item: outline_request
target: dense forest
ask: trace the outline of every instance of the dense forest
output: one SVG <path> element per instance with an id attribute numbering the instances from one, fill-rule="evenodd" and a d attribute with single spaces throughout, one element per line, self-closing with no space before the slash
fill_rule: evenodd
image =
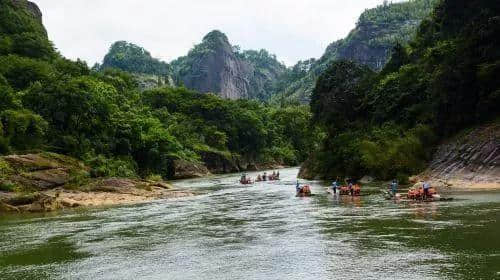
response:
<path id="1" fill-rule="evenodd" d="M 341 60 L 351 60 L 363 65 L 367 65 L 373 70 L 379 71 L 390 58 L 393 46 L 398 43 L 404 44 L 413 38 L 420 23 L 424 19 L 430 14 L 438 0 L 412 0 L 398 3 L 384 4 L 372 9 L 368 9 L 361 14 L 355 27 L 346 38 L 334 42 L 329 45 L 321 58 L 302 61 L 292 68 L 282 82 L 272 100 L 282 103 L 298 102 L 308 103 L 318 77 L 325 71 L 331 63 Z"/>
<path id="2" fill-rule="evenodd" d="M 499 117 L 500 91 L 500 51 L 498 47 L 500 42 L 500 5 L 494 1 L 484 0 L 443 0 L 437 5 L 430 18 L 423 21 L 418 29 L 417 35 L 407 46 L 395 45 L 391 59 L 379 74 L 354 62 L 343 61 L 333 63 L 320 77 L 313 92 L 311 104 L 313 119 L 327 131 L 328 136 L 324 142 L 320 152 L 314 154 L 303 167 L 302 175 L 308 177 L 360 176 L 370 174 L 383 179 L 398 177 L 403 181 L 409 176 L 423 170 L 437 142 L 450 136 L 465 128 L 494 120 Z"/>
<path id="3" fill-rule="evenodd" d="M 306 107 L 270 107 L 251 100 L 226 100 L 211 94 L 201 94 L 182 87 L 164 87 L 143 91 L 139 90 L 137 80 L 129 73 L 112 68 L 92 70 L 82 61 L 70 61 L 59 54 L 49 40 L 40 19 L 24 6 L 15 2 L 1 0 L 0 8 L 0 154 L 21 153 L 40 151 L 50 151 L 69 155 L 82 159 L 93 168 L 91 173 L 95 176 L 144 176 L 156 174 L 166 177 L 171 175 L 173 161 L 180 159 L 188 162 L 202 163 L 206 153 L 227 159 L 242 158 L 249 162 L 260 163 L 298 164 L 306 158 L 320 134 L 313 132 L 309 125 L 311 115 Z M 135 47 L 138 57 L 137 64 L 130 70 L 164 74 L 167 68 L 155 62 L 159 68 L 144 64 L 143 57 L 149 57 L 143 49 Z M 117 43 L 111 49 L 120 48 L 121 43 Z M 106 65 L 115 58 L 110 58 Z"/>

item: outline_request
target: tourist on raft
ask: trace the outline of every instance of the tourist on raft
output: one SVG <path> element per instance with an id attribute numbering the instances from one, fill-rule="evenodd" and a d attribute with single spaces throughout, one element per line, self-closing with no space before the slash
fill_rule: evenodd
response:
<path id="1" fill-rule="evenodd" d="M 299 193 L 302 189 L 302 188 L 298 180 L 297 179 L 296 188 L 297 193 Z"/>
<path id="2" fill-rule="evenodd" d="M 349 191 L 351 196 L 354 196 L 354 188 L 353 184 L 351 180 L 349 180 L 349 184 L 348 185 Z"/>
<path id="3" fill-rule="evenodd" d="M 267 174 L 265 171 L 262 178 L 264 180 L 262 181 L 267 181 Z"/>
<path id="4" fill-rule="evenodd" d="M 390 187 L 391 187 L 391 191 L 393 195 L 396 195 L 398 186 L 398 183 L 396 179 L 394 179 L 391 184 Z"/>
<path id="5" fill-rule="evenodd" d="M 243 173 L 240 179 L 241 184 L 242 183 L 246 183 L 247 181 L 247 177 L 246 173 Z"/>
<path id="6" fill-rule="evenodd" d="M 334 196 L 337 192 L 338 184 L 338 176 L 337 178 L 332 184 L 332 189 Z"/>
<path id="7" fill-rule="evenodd" d="M 262 177 L 259 173 L 256 180 L 260 182 L 261 180 L 262 182 Z"/>
<path id="8" fill-rule="evenodd" d="M 431 187 L 430 183 L 426 181 L 426 182 L 423 183 L 423 192 L 424 190 L 423 198 L 426 199 L 430 196 L 429 193 L 429 191 Z"/>

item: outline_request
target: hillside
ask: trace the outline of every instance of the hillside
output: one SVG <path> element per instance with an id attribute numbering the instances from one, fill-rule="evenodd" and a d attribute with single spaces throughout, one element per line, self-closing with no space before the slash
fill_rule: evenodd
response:
<path id="1" fill-rule="evenodd" d="M 351 60 L 377 71 L 381 70 L 390 57 L 392 48 L 398 43 L 405 44 L 414 36 L 421 21 L 429 15 L 438 0 L 412 0 L 407 2 L 387 4 L 368 10 L 361 14 L 355 28 L 343 39 L 330 44 L 321 58 L 317 60 L 299 62 L 298 67 L 303 67 L 304 62 L 309 64 L 307 71 L 301 75 L 290 75 L 274 99 L 280 99 L 297 100 L 303 102 L 308 102 L 318 77 L 323 73 L 332 62 L 342 60 Z"/>
<path id="2" fill-rule="evenodd" d="M 101 65 L 97 64 L 94 67 L 95 70 L 102 71 L 109 68 L 113 68 L 128 72 L 134 75 L 139 82 L 140 89 L 149 89 L 165 85 L 173 85 L 170 66 L 165 62 L 160 61 L 159 59 L 153 58 L 149 52 L 143 48 L 134 44 L 124 41 L 119 41 L 114 43 L 113 43 L 108 52 L 105 56 Z"/>
<path id="3" fill-rule="evenodd" d="M 215 93 L 225 98 L 234 99 L 267 99 L 274 90 L 279 79 L 286 71 L 286 67 L 277 61 L 275 56 L 271 55 L 266 50 L 256 51 L 245 51 L 241 52 L 230 44 L 226 35 L 219 31 L 212 31 L 204 37 L 202 42 L 189 51 L 187 56 L 181 57 L 171 63 L 177 84 L 182 84 L 188 88 L 204 93 L 210 92 Z"/>
<path id="4" fill-rule="evenodd" d="M 500 68 L 500 54 L 498 50 L 500 34 L 500 6 L 492 1 L 482 0 L 467 1 L 444 0 L 437 5 L 430 18 L 422 22 L 415 37 L 408 46 L 396 48 L 390 60 L 379 74 L 353 62 L 334 62 L 320 78 L 312 94 L 311 107 L 314 121 L 322 126 L 328 134 L 320 152 L 313 155 L 302 168 L 301 175 L 305 177 L 333 177 L 337 175 L 358 177 L 368 174 L 383 179 L 398 177 L 405 181 L 408 175 L 416 174 L 424 170 L 432 158 L 449 159 L 433 155 L 438 144 L 469 128 L 487 123 L 499 117 L 500 85 L 498 79 Z M 495 147 L 485 152 L 473 154 L 475 160 L 488 162 L 489 154 L 499 147 Z M 467 156 L 471 149 L 477 149 L 476 143 L 467 145 L 467 152 L 453 148 Z M 451 153 L 449 160 L 459 163 Z"/>

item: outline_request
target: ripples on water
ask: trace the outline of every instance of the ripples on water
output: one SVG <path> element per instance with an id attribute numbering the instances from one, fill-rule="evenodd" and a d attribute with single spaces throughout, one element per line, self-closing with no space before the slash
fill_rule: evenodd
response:
<path id="1" fill-rule="evenodd" d="M 334 198 L 326 193 L 320 182 L 311 182 L 315 196 L 310 198 L 296 198 L 294 194 L 297 169 L 288 169 L 281 172 L 283 180 L 279 182 L 261 183 L 248 187 L 237 185 L 237 175 L 177 182 L 176 187 L 193 189 L 203 192 L 201 196 L 125 207 L 74 211 L 60 214 L 15 216 L 0 218 L 0 279 L 406 279 L 495 279 L 500 271 L 500 226 L 499 222 L 500 196 L 498 192 L 453 194 L 458 200 L 446 203 L 411 204 L 386 201 L 379 195 L 381 186 L 373 185 L 364 187 L 362 198 L 339 197 Z"/>

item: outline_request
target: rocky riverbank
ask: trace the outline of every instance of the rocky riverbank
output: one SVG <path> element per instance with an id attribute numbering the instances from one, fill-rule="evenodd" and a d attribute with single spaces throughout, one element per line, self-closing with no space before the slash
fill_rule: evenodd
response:
<path id="1" fill-rule="evenodd" d="M 161 181 L 153 181 L 125 178 L 89 178 L 89 168 L 79 161 L 69 157 L 50 153 L 41 153 L 39 154 L 15 155 L 0 157 L 0 212 L 46 212 L 67 208 L 118 205 L 145 202 L 158 199 L 175 198 L 193 196 L 193 192 L 176 190 L 168 183 Z"/>
<path id="2" fill-rule="evenodd" d="M 445 187 L 467 189 L 500 189 L 500 123 L 496 123 L 465 131 L 442 144 L 437 149 L 427 170 L 417 176 L 410 178 L 413 184 L 426 180 L 430 181 L 433 186 L 440 187 Z"/>

